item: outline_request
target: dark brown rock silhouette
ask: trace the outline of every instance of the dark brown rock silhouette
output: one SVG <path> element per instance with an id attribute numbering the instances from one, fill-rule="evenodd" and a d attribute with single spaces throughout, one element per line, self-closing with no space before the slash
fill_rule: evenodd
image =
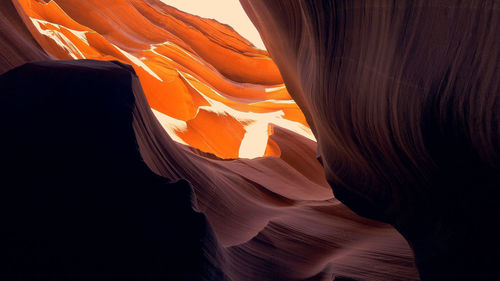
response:
<path id="1" fill-rule="evenodd" d="M 223 274 L 219 266 L 217 241 L 205 216 L 193 208 L 194 195 L 188 182 L 184 180 L 172 182 L 153 173 L 144 162 L 139 152 L 133 126 L 135 94 L 131 85 L 137 79 L 131 67 L 118 62 L 78 61 L 52 62 L 27 63 L 0 76 L 0 125 L 2 132 L 0 143 L 2 160 L 0 199 L 0 216 L 2 223 L 0 231 L 0 279 L 5 280 L 223 280 Z"/>

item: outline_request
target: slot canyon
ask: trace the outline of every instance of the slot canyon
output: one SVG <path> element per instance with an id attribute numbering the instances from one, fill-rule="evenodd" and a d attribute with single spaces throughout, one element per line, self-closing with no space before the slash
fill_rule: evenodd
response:
<path id="1" fill-rule="evenodd" d="M 190 13 L 160 0 L 4 0 L 0 1 L 0 145 L 2 162 L 0 192 L 0 280 L 140 280 L 275 281 L 500 280 L 499 204 L 500 188 L 500 0 L 401 0 L 249 0 L 231 1 L 244 11 L 262 39 L 263 46 L 257 46 L 228 23 Z M 214 10 L 224 10 L 223 1 L 213 1 Z"/>

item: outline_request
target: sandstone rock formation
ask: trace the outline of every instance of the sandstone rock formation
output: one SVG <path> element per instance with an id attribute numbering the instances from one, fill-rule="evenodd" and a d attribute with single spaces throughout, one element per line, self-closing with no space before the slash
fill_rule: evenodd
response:
<path id="1" fill-rule="evenodd" d="M 416 262 L 423 280 L 500 280 L 495 264 L 500 258 L 500 244 L 495 241 L 500 233 L 491 224 L 500 220 L 500 211 L 496 202 L 500 184 L 500 83 L 500 3 L 495 1 L 288 1 L 240 0 L 262 36 L 267 48 L 280 70 L 290 93 L 304 112 L 318 140 L 318 151 L 325 169 L 325 173 L 336 197 L 360 215 L 391 223 L 406 237 L 415 252 Z"/>
<path id="2" fill-rule="evenodd" d="M 1 260 L 11 280 L 127 280 L 418 280 L 411 249 L 396 229 L 410 242 L 423 280 L 495 280 L 494 264 L 498 257 L 497 233 L 491 226 L 499 216 L 495 203 L 498 184 L 498 119 L 499 15 L 495 2 L 360 2 L 275 0 L 241 0 L 242 4 L 258 28 L 269 52 L 258 50 L 228 26 L 179 11 L 156 0 L 55 0 L 17 0 L 1 2 L 0 14 L 0 89 L 3 160 L 9 168 L 3 171 L 2 205 Z M 360 217 L 343 205 L 338 199 L 362 216 L 389 223 L 394 226 Z M 62 61 L 35 62 L 16 68 L 27 61 L 66 59 Z"/>

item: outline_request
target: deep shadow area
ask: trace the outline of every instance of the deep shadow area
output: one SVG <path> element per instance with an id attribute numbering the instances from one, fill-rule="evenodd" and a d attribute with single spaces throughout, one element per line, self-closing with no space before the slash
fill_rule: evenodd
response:
<path id="1" fill-rule="evenodd" d="M 82 61 L 39 62 L 26 64 L 0 76 L 0 127 L 2 134 L 0 145 L 2 164 L 0 198 L 0 280 L 222 280 L 221 272 L 207 260 L 207 255 L 213 255 L 211 243 L 215 243 L 210 227 L 204 215 L 192 209 L 193 194 L 189 183 L 184 180 L 172 182 L 153 173 L 143 161 L 138 149 L 133 128 L 134 94 L 131 87 L 132 79 L 137 79 L 131 67 L 116 62 Z"/>

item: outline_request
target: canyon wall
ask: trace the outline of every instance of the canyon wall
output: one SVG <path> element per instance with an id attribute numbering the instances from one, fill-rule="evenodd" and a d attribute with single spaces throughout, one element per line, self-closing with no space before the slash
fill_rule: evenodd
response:
<path id="1" fill-rule="evenodd" d="M 494 264 L 499 257 L 499 244 L 495 242 L 498 232 L 491 224 L 499 219 L 499 210 L 496 201 L 500 184 L 500 113 L 499 83 L 500 57 L 500 2 L 493 1 L 287 1 L 240 0 L 262 36 L 268 51 L 280 70 L 289 92 L 303 111 L 318 141 L 318 152 L 328 180 L 336 197 L 360 215 L 392 224 L 403 234 L 414 250 L 421 277 L 425 280 L 493 280 L 499 277 Z"/>

